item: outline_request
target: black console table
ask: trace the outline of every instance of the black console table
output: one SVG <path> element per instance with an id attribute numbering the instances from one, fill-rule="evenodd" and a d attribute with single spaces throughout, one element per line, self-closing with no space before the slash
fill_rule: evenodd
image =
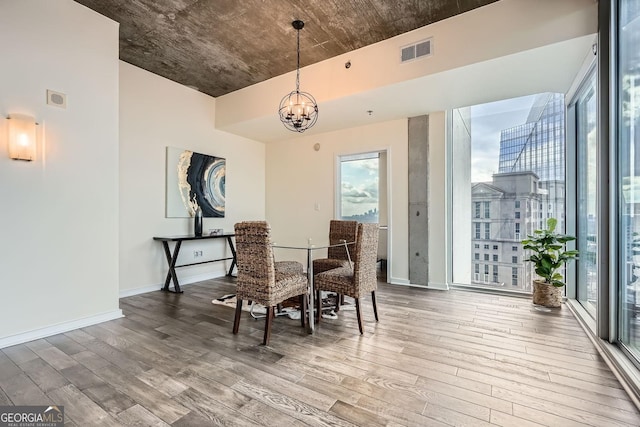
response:
<path id="1" fill-rule="evenodd" d="M 160 237 L 153 237 L 154 240 L 162 242 L 169 269 L 166 277 L 164 287 L 160 290 L 171 292 L 182 293 L 175 270 L 177 268 L 202 264 L 221 261 L 232 260 L 227 276 L 231 276 L 233 270 L 237 265 L 236 250 L 232 238 L 235 235 L 232 233 L 223 233 L 225 234 L 194 236 L 195 235 Z M 225 238 L 233 256 L 231 257 L 208 260 L 186 264 L 176 265 L 181 245 L 183 241 L 193 241 L 211 239 Z M 175 242 L 173 253 L 172 253 L 169 246 L 169 242 Z M 170 281 L 173 281 L 174 290 L 169 290 Z"/>

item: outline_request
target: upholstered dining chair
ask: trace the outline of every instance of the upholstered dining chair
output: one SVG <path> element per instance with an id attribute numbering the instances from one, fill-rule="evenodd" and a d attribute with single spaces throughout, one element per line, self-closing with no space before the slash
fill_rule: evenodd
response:
<path id="1" fill-rule="evenodd" d="M 377 223 L 358 224 L 355 247 L 352 252 L 353 266 L 344 266 L 326 271 L 314 276 L 314 286 L 318 294 L 316 299 L 318 314 L 321 310 L 321 304 L 320 295 L 321 291 L 327 291 L 349 296 L 355 299 L 356 312 L 360 335 L 364 331 L 360 304 L 360 300 L 366 293 L 371 292 L 375 320 L 378 321 L 378 317 L 375 294 L 377 287 L 377 281 L 376 270 L 379 228 Z"/>
<path id="2" fill-rule="evenodd" d="M 327 251 L 327 258 L 313 259 L 313 271 L 314 275 L 336 268 L 342 267 L 346 267 L 350 265 L 350 257 L 348 245 L 337 246 L 329 247 Z M 331 220 L 329 226 L 329 245 L 338 245 L 342 243 L 348 243 L 355 242 L 358 223 L 357 221 L 339 220 Z"/>
<path id="3" fill-rule="evenodd" d="M 275 307 L 284 301 L 295 296 L 299 296 L 302 313 L 306 313 L 308 283 L 307 276 L 297 271 L 297 268 L 290 270 L 276 270 L 271 240 L 270 227 L 266 221 L 246 221 L 235 224 L 235 233 L 237 260 L 237 268 L 236 295 L 237 301 L 233 329 L 234 334 L 238 333 L 243 300 L 253 301 L 263 305 L 267 308 L 263 344 L 268 345 L 271 329 L 271 325 L 275 316 Z M 305 315 L 300 315 L 303 328 L 305 325 Z"/>
<path id="4" fill-rule="evenodd" d="M 338 245 L 327 248 L 327 258 L 313 259 L 313 271 L 314 275 L 318 274 L 331 269 L 350 266 L 351 260 L 349 251 L 353 249 L 353 245 L 346 244 L 355 242 L 358 222 L 349 220 L 331 220 L 329 226 L 329 245 Z M 336 300 L 335 311 L 339 310 L 340 306 L 344 301 L 344 296 L 336 293 Z"/>

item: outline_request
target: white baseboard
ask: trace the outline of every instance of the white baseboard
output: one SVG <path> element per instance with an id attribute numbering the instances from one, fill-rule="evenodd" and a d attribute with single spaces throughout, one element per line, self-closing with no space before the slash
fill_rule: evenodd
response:
<path id="1" fill-rule="evenodd" d="M 203 274 L 179 278 L 180 286 L 181 288 L 194 283 L 225 276 L 227 272 L 226 270 L 217 270 Z M 165 285 L 163 284 L 150 285 L 129 289 L 119 291 L 119 298 L 123 298 L 160 290 Z M 170 288 L 172 288 L 174 284 L 170 283 Z"/>
<path id="2" fill-rule="evenodd" d="M 392 276 L 388 282 L 388 283 L 396 285 L 410 285 L 410 284 L 409 280 L 405 279 L 397 278 L 393 278 Z"/>
<path id="3" fill-rule="evenodd" d="M 428 287 L 429 289 L 442 290 L 449 290 L 449 287 L 447 283 L 432 282 L 428 282 L 427 288 Z"/>
<path id="4" fill-rule="evenodd" d="M 426 285 L 421 285 L 412 283 L 406 279 L 392 278 L 388 283 L 395 285 L 400 285 L 405 286 L 425 288 L 439 290 L 449 290 L 449 286 L 446 283 L 430 282 Z"/>
<path id="5" fill-rule="evenodd" d="M 58 334 L 81 328 L 112 320 L 124 317 L 122 310 L 118 309 L 112 311 L 103 313 L 88 317 L 65 322 L 49 326 L 18 334 L 0 338 L 0 349 L 11 346 L 39 339 Z"/>

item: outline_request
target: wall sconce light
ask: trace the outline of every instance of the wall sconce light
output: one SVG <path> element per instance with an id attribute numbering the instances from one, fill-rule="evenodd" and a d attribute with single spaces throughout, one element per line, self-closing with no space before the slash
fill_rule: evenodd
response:
<path id="1" fill-rule="evenodd" d="M 10 159 L 29 161 L 35 160 L 36 152 L 36 123 L 34 118 L 26 115 L 12 114 L 8 116 L 9 153 Z"/>

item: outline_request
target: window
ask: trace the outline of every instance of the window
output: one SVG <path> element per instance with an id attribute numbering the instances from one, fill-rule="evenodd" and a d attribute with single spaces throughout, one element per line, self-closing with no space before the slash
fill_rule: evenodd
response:
<path id="1" fill-rule="evenodd" d="M 486 264 L 484 266 L 484 274 L 487 275 L 489 274 L 489 266 L 490 265 Z"/>
<path id="2" fill-rule="evenodd" d="M 487 244 L 485 244 L 484 247 L 485 250 L 488 250 L 489 249 L 489 245 Z"/>
<path id="3" fill-rule="evenodd" d="M 475 253 L 474 255 L 474 259 L 477 260 L 481 259 L 480 258 L 480 254 L 479 253 Z"/>
<path id="4" fill-rule="evenodd" d="M 493 255 L 493 260 L 494 262 L 498 262 L 498 255 L 496 254 Z"/>
<path id="5" fill-rule="evenodd" d="M 480 245 L 478 244 L 474 244 L 474 248 L 477 249 L 479 249 Z"/>
<path id="6" fill-rule="evenodd" d="M 619 2 L 619 21 L 617 30 L 619 39 L 619 63 L 617 76 L 613 79 L 616 85 L 619 103 L 616 107 L 620 110 L 617 126 L 619 134 L 617 166 L 617 182 L 618 186 L 617 201 L 619 207 L 617 238 L 619 242 L 619 263 L 618 267 L 621 287 L 618 303 L 618 310 L 620 314 L 620 340 L 624 345 L 636 358 L 640 358 L 640 338 L 638 322 L 640 307 L 637 282 L 640 271 L 640 261 L 637 257 L 640 253 L 640 199 L 638 195 L 638 184 L 640 180 L 640 169 L 638 165 L 638 153 L 640 153 L 640 114 L 638 108 L 640 81 L 640 60 L 638 56 L 640 35 L 640 10 L 636 1 Z M 587 254 L 590 258 L 596 253 L 597 237 L 595 229 L 592 234 Z"/>
<path id="7" fill-rule="evenodd" d="M 495 283 L 498 283 L 498 267 L 497 265 L 493 265 L 493 280 L 491 280 Z"/>
<path id="8" fill-rule="evenodd" d="M 340 166 L 340 194 L 338 202 L 338 211 L 340 219 L 347 220 L 356 220 L 360 222 L 379 222 L 379 168 L 381 153 L 376 152 L 353 155 L 341 156 L 339 160 Z"/>
<path id="9" fill-rule="evenodd" d="M 487 261 L 489 260 L 489 254 L 484 254 L 484 260 Z"/>
<path id="10" fill-rule="evenodd" d="M 479 264 L 475 264 L 474 267 L 474 272 L 478 274 L 479 274 L 480 270 L 480 266 Z"/>
<path id="11" fill-rule="evenodd" d="M 588 84 L 584 85 L 574 105 L 570 107 L 571 114 L 575 114 L 577 163 L 577 245 L 581 255 L 577 263 L 577 299 L 591 316 L 595 319 L 597 307 L 597 281 L 598 277 L 597 252 L 598 233 L 597 185 L 597 167 L 598 163 L 597 152 L 597 102 L 596 73 L 594 68 L 588 78 Z"/>
<path id="12" fill-rule="evenodd" d="M 516 267 L 512 267 L 512 286 L 518 286 L 518 268 Z"/>
<path id="13" fill-rule="evenodd" d="M 518 251 L 518 246 L 512 246 L 512 251 Z"/>
<path id="14" fill-rule="evenodd" d="M 518 262 L 518 257 L 516 256 L 512 256 L 512 264 L 517 264 Z"/>
<path id="15" fill-rule="evenodd" d="M 512 253 L 522 262 L 520 241 L 538 227 L 538 215 L 547 211 L 548 204 L 552 204 L 552 216 L 560 215 L 564 208 L 564 190 L 565 148 L 564 93 L 543 93 L 529 96 L 456 109 L 451 114 L 453 131 L 447 134 L 451 161 L 447 166 L 447 191 L 455 195 L 448 210 L 452 233 L 451 252 L 455 254 L 452 263 L 452 282 L 459 284 L 487 282 L 481 267 L 478 281 L 469 265 L 477 262 L 474 253 L 480 252 L 480 260 L 491 265 L 488 284 L 493 287 L 498 283 L 506 284 L 510 291 L 530 291 L 532 269 L 510 264 L 509 243 L 519 246 Z M 522 268 L 516 289 L 510 286 L 509 270 L 512 266 Z M 492 250 L 474 251 L 473 246 L 482 239 Z M 498 281 L 494 280 L 492 268 L 498 263 Z M 504 196 L 499 199 L 491 197 L 494 188 Z M 487 139 L 485 131 L 490 128 L 494 137 Z M 489 254 L 488 262 L 484 257 L 485 252 Z M 493 255 L 498 255 L 498 262 Z"/>

